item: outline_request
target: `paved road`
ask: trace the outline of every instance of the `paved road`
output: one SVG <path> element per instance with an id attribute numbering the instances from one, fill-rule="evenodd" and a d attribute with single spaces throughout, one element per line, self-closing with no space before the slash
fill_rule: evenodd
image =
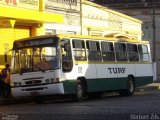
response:
<path id="1" fill-rule="evenodd" d="M 133 96 L 127 97 L 122 97 L 118 95 L 109 95 L 102 98 L 97 98 L 87 99 L 80 103 L 74 102 L 70 100 L 65 100 L 64 102 L 61 98 L 61 100 L 48 101 L 44 104 L 39 104 L 31 103 L 8 105 L 0 106 L 0 112 L 1 114 L 0 119 L 5 120 L 75 120 L 128 120 L 160 120 L 160 91 L 156 90 L 152 91 L 150 91 L 136 92 Z M 8 119 L 5 118 L 10 118 Z"/>

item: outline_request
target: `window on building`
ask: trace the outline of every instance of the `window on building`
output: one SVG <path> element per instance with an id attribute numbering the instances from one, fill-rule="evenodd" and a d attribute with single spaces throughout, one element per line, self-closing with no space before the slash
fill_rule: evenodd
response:
<path id="1" fill-rule="evenodd" d="M 67 31 L 67 34 L 76 34 L 76 32 L 74 31 Z"/>
<path id="2" fill-rule="evenodd" d="M 57 34 L 57 31 L 54 29 L 46 29 L 45 33 L 46 35 Z"/>

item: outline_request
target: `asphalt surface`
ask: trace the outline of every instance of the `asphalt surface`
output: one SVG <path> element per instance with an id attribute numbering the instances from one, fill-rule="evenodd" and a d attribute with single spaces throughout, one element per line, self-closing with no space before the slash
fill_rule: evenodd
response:
<path id="1" fill-rule="evenodd" d="M 106 94 L 101 98 L 89 98 L 85 100 L 82 102 L 75 102 L 69 99 L 55 99 L 48 101 L 45 102 L 45 104 L 36 104 L 32 102 L 15 104 L 9 105 L 2 105 L 0 109 L 0 117 L 2 120 L 6 120 L 6 118 L 8 118 L 7 120 L 160 120 L 160 90 L 150 90 L 146 91 L 136 91 L 134 95 L 133 96 L 125 97 L 120 96 L 117 94 Z"/>
<path id="2" fill-rule="evenodd" d="M 9 99 L 4 99 L 0 98 L 0 105 L 16 104 L 21 103 L 25 103 L 23 102 L 27 103 L 25 102 L 30 102 L 33 100 L 29 99 L 13 99 L 15 98 Z M 138 88 L 134 91 L 140 91 L 141 92 L 145 91 L 160 90 L 160 82 L 157 82 L 144 86 Z"/>

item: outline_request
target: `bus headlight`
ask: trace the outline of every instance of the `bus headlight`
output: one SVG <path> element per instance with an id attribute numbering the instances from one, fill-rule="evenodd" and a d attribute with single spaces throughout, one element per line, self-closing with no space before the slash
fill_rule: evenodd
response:
<path id="1" fill-rule="evenodd" d="M 50 81 L 52 83 L 54 83 L 54 78 L 51 78 Z"/>
<path id="2" fill-rule="evenodd" d="M 59 82 L 59 78 L 51 78 L 50 81 L 51 83 L 55 83 Z"/>
<path id="3" fill-rule="evenodd" d="M 15 86 L 18 86 L 18 83 L 16 82 L 15 81 L 13 85 Z"/>
<path id="4" fill-rule="evenodd" d="M 49 79 L 46 79 L 46 83 L 49 83 Z"/>
<path id="5" fill-rule="evenodd" d="M 22 84 L 22 82 L 14 82 L 10 85 L 13 86 L 21 86 Z"/>
<path id="6" fill-rule="evenodd" d="M 21 86 L 23 84 L 20 82 L 18 82 L 18 86 Z"/>
<path id="7" fill-rule="evenodd" d="M 54 81 L 54 82 L 58 83 L 56 82 L 59 82 L 59 78 L 55 78 Z"/>

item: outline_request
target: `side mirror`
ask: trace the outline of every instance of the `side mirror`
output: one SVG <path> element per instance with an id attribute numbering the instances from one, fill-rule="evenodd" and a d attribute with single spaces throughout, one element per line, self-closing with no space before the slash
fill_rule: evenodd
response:
<path id="1" fill-rule="evenodd" d="M 6 64 L 8 60 L 6 59 L 8 59 L 7 54 L 4 54 L 4 59 Z"/>

